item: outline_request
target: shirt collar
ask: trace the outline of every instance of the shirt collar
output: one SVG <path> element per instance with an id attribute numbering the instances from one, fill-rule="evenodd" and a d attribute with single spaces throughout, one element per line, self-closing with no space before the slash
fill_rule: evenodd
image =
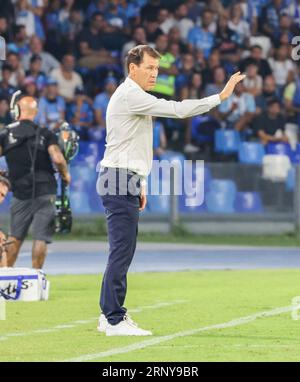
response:
<path id="1" fill-rule="evenodd" d="M 142 89 L 143 90 L 136 82 L 129 77 L 127 77 L 125 81 L 126 83 L 127 84 L 128 84 L 135 87 L 139 89 Z"/>

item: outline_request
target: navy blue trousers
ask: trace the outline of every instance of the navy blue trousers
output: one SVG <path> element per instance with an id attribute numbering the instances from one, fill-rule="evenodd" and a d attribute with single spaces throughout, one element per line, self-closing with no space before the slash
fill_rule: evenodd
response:
<path id="1" fill-rule="evenodd" d="M 135 252 L 138 229 L 140 199 L 139 195 L 133 195 L 127 192 L 127 195 L 101 195 L 106 216 L 109 245 L 109 254 L 108 261 L 102 282 L 100 301 L 100 308 L 111 325 L 116 325 L 122 320 L 127 310 L 124 305 L 127 289 L 127 273 Z M 127 181 L 131 179 L 131 175 L 127 175 Z M 117 193 L 120 190 L 117 184 Z M 104 174 L 100 172 L 100 177 Z"/>

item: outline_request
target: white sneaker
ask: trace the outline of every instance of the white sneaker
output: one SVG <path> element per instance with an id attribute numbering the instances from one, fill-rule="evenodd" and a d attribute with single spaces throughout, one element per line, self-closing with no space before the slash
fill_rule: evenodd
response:
<path id="1" fill-rule="evenodd" d="M 106 333 L 106 336 L 151 336 L 153 332 L 145 330 L 144 330 L 138 327 L 138 325 L 126 314 L 121 322 L 116 325 L 109 325 L 111 324 L 107 323 Z"/>
<path id="2" fill-rule="evenodd" d="M 189 143 L 184 146 L 184 153 L 189 154 L 190 154 L 194 153 L 199 152 L 200 148 L 194 145 Z"/>
<path id="3" fill-rule="evenodd" d="M 102 312 L 99 318 L 97 329 L 100 332 L 105 332 L 108 325 L 108 322 L 104 314 Z"/>

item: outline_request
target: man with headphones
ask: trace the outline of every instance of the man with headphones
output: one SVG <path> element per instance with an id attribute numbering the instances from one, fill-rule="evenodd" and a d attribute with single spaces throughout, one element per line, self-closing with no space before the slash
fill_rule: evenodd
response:
<path id="1" fill-rule="evenodd" d="M 36 269 L 42 269 L 47 252 L 47 244 L 51 242 L 54 231 L 56 191 L 57 186 L 52 163 L 54 163 L 63 180 L 68 184 L 70 183 L 70 176 L 66 162 L 58 144 L 56 135 L 47 129 L 38 126 L 34 121 L 38 108 L 37 102 L 33 97 L 27 96 L 22 97 L 15 103 L 15 98 L 21 93 L 17 91 L 12 98 L 11 109 L 12 116 L 16 121 L 8 126 L 0 136 L 0 156 L 4 155 L 8 164 L 9 175 L 13 196 L 10 210 L 11 216 L 10 236 L 8 241 L 13 242 L 7 249 L 7 266 L 14 266 L 21 246 L 28 232 L 29 227 L 32 223 L 33 244 L 32 251 L 32 267 Z"/>

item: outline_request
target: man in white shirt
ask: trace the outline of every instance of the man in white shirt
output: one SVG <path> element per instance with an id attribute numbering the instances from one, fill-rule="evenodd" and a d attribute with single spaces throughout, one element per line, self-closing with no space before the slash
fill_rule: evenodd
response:
<path id="1" fill-rule="evenodd" d="M 97 184 L 97 190 L 102 199 L 105 210 L 107 221 L 109 244 L 109 257 L 102 283 L 100 306 L 102 310 L 99 321 L 98 328 L 99 332 L 105 332 L 107 336 L 115 336 L 132 335 L 139 336 L 152 335 L 150 331 L 139 328 L 128 315 L 126 309 L 123 305 L 125 300 L 127 287 L 126 276 L 135 251 L 138 228 L 139 211 L 143 210 L 146 205 L 146 195 L 145 191 L 146 179 L 151 170 L 153 153 L 152 146 L 153 137 L 152 124 L 152 117 L 185 118 L 190 117 L 207 112 L 231 95 L 236 84 L 246 77 L 238 72 L 232 76 L 220 94 L 215 95 L 198 100 L 186 100 L 179 102 L 156 98 L 146 92 L 154 88 L 158 74 L 160 54 L 148 45 L 139 45 L 130 50 L 127 57 L 128 76 L 111 97 L 107 110 L 106 120 L 107 138 L 106 148 Z"/>
<path id="2" fill-rule="evenodd" d="M 74 100 L 75 90 L 77 88 L 83 88 L 83 82 L 81 77 L 78 73 L 74 71 L 75 65 L 75 57 L 71 54 L 68 53 L 63 56 L 62 61 L 60 67 L 56 68 L 51 71 L 50 76 L 56 80 L 58 84 L 59 94 L 64 98 L 66 102 L 71 102 Z"/>

